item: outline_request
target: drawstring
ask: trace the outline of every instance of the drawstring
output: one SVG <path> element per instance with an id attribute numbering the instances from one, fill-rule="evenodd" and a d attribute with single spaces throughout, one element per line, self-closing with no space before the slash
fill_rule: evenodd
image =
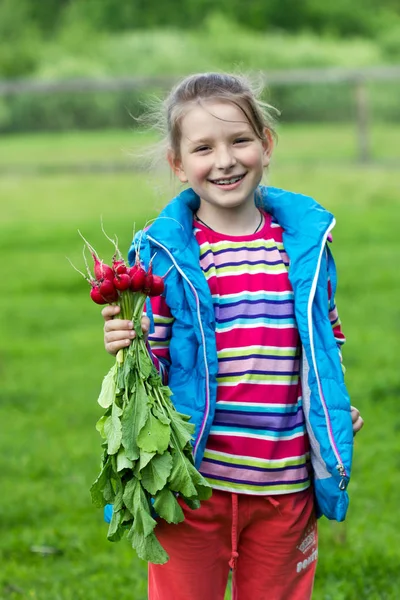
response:
<path id="1" fill-rule="evenodd" d="M 266 496 L 266 498 L 274 508 L 276 508 L 279 514 L 281 515 L 281 513 L 279 508 L 280 504 L 278 500 L 277 500 L 271 496 Z"/>
<path id="2" fill-rule="evenodd" d="M 239 555 L 237 550 L 238 536 L 237 530 L 238 528 L 238 497 L 236 494 L 232 494 L 232 519 L 231 540 L 232 548 L 231 557 L 229 563 L 229 565 L 232 570 L 235 570 L 236 568 L 237 559 Z"/>
<path id="3" fill-rule="evenodd" d="M 239 556 L 238 549 L 238 494 L 231 494 L 232 504 L 232 517 L 231 540 L 231 557 L 229 561 L 229 566 L 234 572 L 235 568 L 236 570 L 237 560 Z M 281 516 L 280 507 L 280 502 L 272 496 L 266 496 L 267 501 L 277 510 Z"/>

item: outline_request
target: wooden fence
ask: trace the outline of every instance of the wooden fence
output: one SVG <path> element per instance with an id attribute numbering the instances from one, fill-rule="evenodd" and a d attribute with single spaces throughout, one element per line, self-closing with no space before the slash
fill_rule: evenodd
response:
<path id="1" fill-rule="evenodd" d="M 400 65 L 352 69 L 338 68 L 284 70 L 258 73 L 264 85 L 270 87 L 275 85 L 284 86 L 315 84 L 330 84 L 334 85 L 346 83 L 353 87 L 356 112 L 356 129 L 358 156 L 359 162 L 367 162 L 371 158 L 369 133 L 371 118 L 369 107 L 367 84 L 371 82 L 400 80 Z M 69 92 L 104 92 L 130 90 L 145 90 L 151 88 L 168 89 L 180 78 L 174 77 L 125 77 L 95 79 L 79 78 L 59 81 L 27 80 L 0 81 L 0 96 L 11 96 L 26 94 L 59 94 Z"/>

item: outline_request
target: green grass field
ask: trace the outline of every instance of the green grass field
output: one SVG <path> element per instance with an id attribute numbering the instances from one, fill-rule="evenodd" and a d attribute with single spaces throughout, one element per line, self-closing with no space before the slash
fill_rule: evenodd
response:
<path id="1" fill-rule="evenodd" d="M 94 425 L 102 410 L 96 402 L 100 384 L 113 359 L 103 351 L 101 310 L 90 302 L 86 283 L 70 266 L 66 257 L 82 268 L 82 243 L 76 230 L 80 229 L 106 259 L 111 255 L 111 247 L 100 231 L 100 216 L 109 234 L 117 233 L 122 247 L 128 247 L 134 227 L 155 216 L 168 196 L 169 181 L 153 174 L 128 172 L 116 174 L 61 174 L 49 176 L 21 176 L 15 173 L 1 177 L 0 243 L 3 274 L 0 315 L 0 467 L 1 487 L 0 516 L 0 599 L 71 600 L 146 600 L 146 565 L 136 558 L 128 542 L 108 543 L 101 512 L 91 505 L 89 489 L 99 469 L 100 441 Z M 352 162 L 352 131 L 340 135 L 333 128 L 282 128 L 277 158 L 269 176 L 271 184 L 312 195 L 334 212 L 338 220 L 333 245 L 339 276 L 337 299 L 348 343 L 343 350 L 352 402 L 360 408 L 367 424 L 357 438 L 348 519 L 342 524 L 320 521 L 320 554 L 314 598 L 318 600 L 397 600 L 400 587 L 400 513 L 397 506 L 400 486 L 400 373 L 398 362 L 400 319 L 399 237 L 400 225 L 400 173 L 380 166 L 359 167 Z M 129 132 L 106 134 L 4 138 L 0 140 L 0 166 L 61 162 L 124 160 L 125 148 L 138 148 L 142 141 Z M 382 156 L 396 157 L 395 133 L 387 132 L 376 151 Z M 40 547 L 49 547 L 53 553 L 43 554 Z M 312 158 L 324 158 L 315 164 Z"/>
<path id="2" fill-rule="evenodd" d="M 110 164 L 127 168 L 133 164 L 137 165 L 143 162 L 140 155 L 142 148 L 151 145 L 155 140 L 154 136 L 146 132 L 139 132 L 116 130 L 109 130 L 104 132 L 90 131 L 84 133 L 73 131 L 58 133 L 39 133 L 28 136 L 22 135 L 4 136 L 0 141 L 0 172 L 9 169 L 44 168 L 48 166 L 78 166 L 84 163 Z M 279 140 L 274 153 L 274 161 L 283 165 L 305 163 L 329 164 L 357 161 L 357 133 L 355 124 L 327 124 L 322 127 L 318 124 L 280 124 L 277 131 Z M 379 162 L 400 161 L 400 148 L 398 142 L 400 134 L 400 126 L 386 123 L 373 123 L 368 134 L 371 158 Z"/>

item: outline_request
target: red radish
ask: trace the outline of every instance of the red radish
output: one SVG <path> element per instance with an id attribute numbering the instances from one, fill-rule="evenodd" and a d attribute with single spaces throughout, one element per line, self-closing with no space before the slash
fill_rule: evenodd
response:
<path id="1" fill-rule="evenodd" d="M 122 274 L 126 274 L 128 271 L 127 267 L 124 261 L 122 260 L 114 260 L 113 263 L 113 269 L 115 273 L 119 275 Z"/>
<path id="2" fill-rule="evenodd" d="M 145 282 L 144 280 L 143 291 L 147 294 L 145 295 L 150 295 L 150 292 L 152 287 L 153 281 L 152 266 L 151 262 L 150 262 L 148 270 L 145 276 Z"/>
<path id="3" fill-rule="evenodd" d="M 143 290 L 144 285 L 146 277 L 146 273 L 142 267 L 138 264 L 136 264 L 129 269 L 129 273 L 131 280 L 131 291 L 139 291 Z"/>
<path id="4" fill-rule="evenodd" d="M 114 272 L 112 268 L 108 265 L 101 261 L 95 253 L 92 254 L 94 261 L 94 273 L 96 280 L 101 281 L 106 279 L 112 281 L 114 277 Z"/>
<path id="5" fill-rule="evenodd" d="M 126 273 L 120 273 L 122 274 L 117 274 L 114 278 L 113 282 L 116 289 L 122 291 L 124 291 L 130 288 L 131 284 L 131 280 L 130 276 Z"/>
<path id="6" fill-rule="evenodd" d="M 102 305 L 107 304 L 107 301 L 100 293 L 98 286 L 93 286 L 90 291 L 90 296 L 93 301 L 97 304 Z"/>
<path id="7" fill-rule="evenodd" d="M 163 278 L 157 275 L 152 275 L 152 281 L 148 295 L 152 297 L 161 295 L 164 290 L 164 282 Z"/>
<path id="8" fill-rule="evenodd" d="M 99 291 L 100 293 L 106 301 L 110 303 L 115 301 L 118 299 L 119 295 L 117 290 L 114 286 L 114 282 L 108 279 L 104 279 L 100 284 L 99 287 Z"/>

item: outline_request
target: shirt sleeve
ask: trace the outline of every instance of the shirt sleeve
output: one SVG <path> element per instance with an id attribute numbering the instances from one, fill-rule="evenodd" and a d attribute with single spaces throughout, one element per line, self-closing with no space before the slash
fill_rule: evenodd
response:
<path id="1" fill-rule="evenodd" d="M 328 287 L 329 309 L 329 317 L 332 328 L 339 353 L 340 358 L 342 365 L 342 369 L 345 373 L 345 368 L 343 364 L 342 358 L 342 354 L 341 349 L 346 340 L 345 336 L 342 330 L 341 322 L 339 316 L 336 304 L 333 298 L 332 302 L 332 289 L 330 280 L 328 278 Z"/>
<path id="2" fill-rule="evenodd" d="M 148 335 L 148 349 L 154 364 L 161 376 L 164 384 L 168 384 L 168 370 L 170 363 L 169 345 L 171 336 L 172 326 L 174 319 L 167 305 L 163 296 L 151 297 L 151 308 L 153 313 L 154 327 L 154 332 Z"/>

